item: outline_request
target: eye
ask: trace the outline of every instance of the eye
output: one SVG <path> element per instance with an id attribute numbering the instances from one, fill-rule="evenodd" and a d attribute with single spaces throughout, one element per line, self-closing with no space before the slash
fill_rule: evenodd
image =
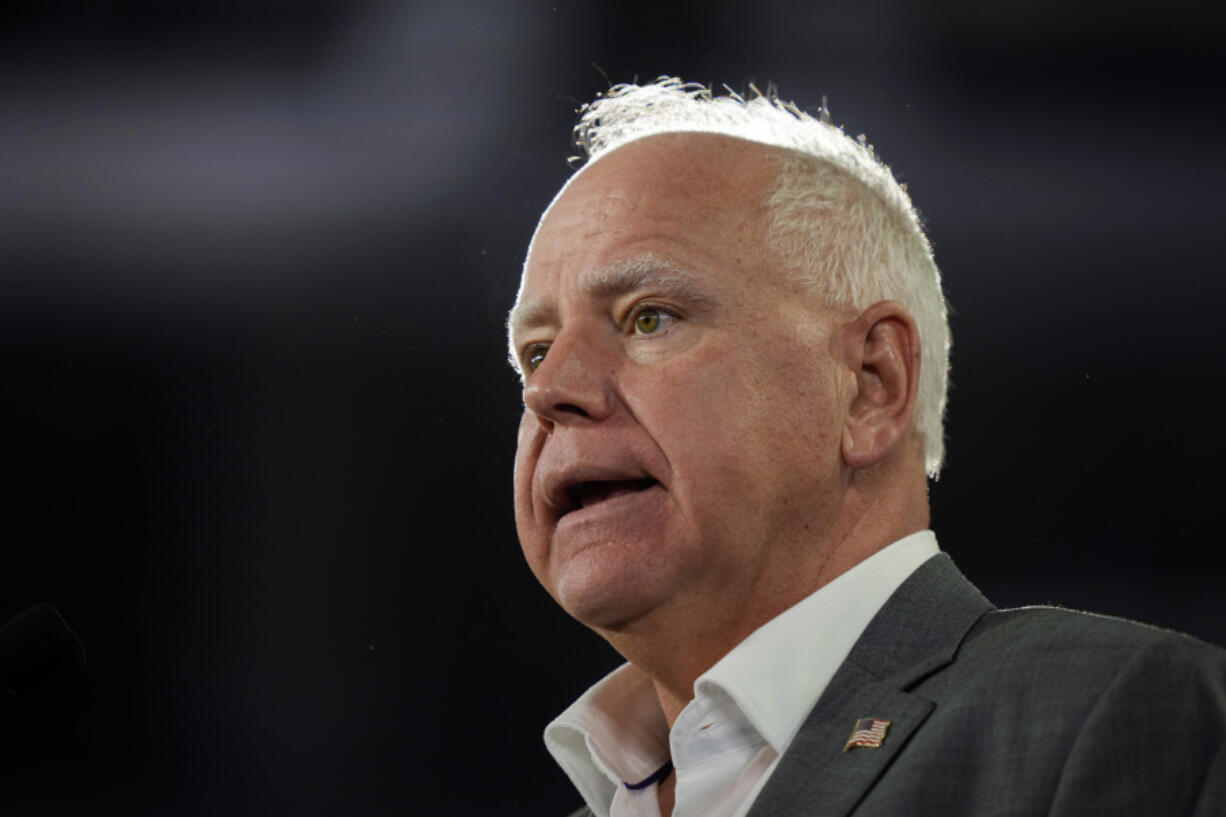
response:
<path id="1" fill-rule="evenodd" d="M 529 372 L 535 372 L 544 361 L 547 351 L 547 347 L 541 345 L 537 345 L 528 348 L 524 354 L 524 367 Z"/>
<path id="2" fill-rule="evenodd" d="M 675 316 L 661 309 L 653 307 L 647 307 L 642 309 L 634 315 L 633 320 L 634 330 L 636 334 L 646 335 L 656 333 L 667 326 L 674 320 Z"/>

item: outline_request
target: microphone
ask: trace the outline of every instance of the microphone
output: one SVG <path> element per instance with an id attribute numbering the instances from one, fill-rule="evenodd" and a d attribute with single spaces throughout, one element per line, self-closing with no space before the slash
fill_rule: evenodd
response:
<path id="1" fill-rule="evenodd" d="M 76 633 L 70 629 L 58 611 L 51 604 L 41 603 L 30 608 L 12 618 L 0 628 L 0 690 L 19 694 L 41 690 L 66 680 L 85 666 L 85 650 Z"/>

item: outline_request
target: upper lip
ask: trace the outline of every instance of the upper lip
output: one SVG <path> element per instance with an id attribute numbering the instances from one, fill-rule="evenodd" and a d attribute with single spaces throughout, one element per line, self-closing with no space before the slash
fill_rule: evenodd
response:
<path id="1" fill-rule="evenodd" d="M 544 503 L 560 517 L 580 507 L 576 489 L 584 483 L 597 482 L 622 482 L 627 481 L 654 480 L 656 479 L 643 468 L 612 465 L 590 464 L 573 464 L 544 474 L 540 481 Z"/>

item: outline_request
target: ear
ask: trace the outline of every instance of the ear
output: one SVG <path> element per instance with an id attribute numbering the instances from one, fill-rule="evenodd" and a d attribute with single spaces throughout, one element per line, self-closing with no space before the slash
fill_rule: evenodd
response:
<path id="1" fill-rule="evenodd" d="M 844 328 L 841 336 L 844 362 L 849 368 L 855 383 L 849 394 L 849 402 L 841 443 L 843 460 L 852 468 L 864 469 L 884 459 L 910 431 L 921 363 L 921 347 L 917 325 L 909 313 L 896 302 L 882 301 L 870 307 Z"/>

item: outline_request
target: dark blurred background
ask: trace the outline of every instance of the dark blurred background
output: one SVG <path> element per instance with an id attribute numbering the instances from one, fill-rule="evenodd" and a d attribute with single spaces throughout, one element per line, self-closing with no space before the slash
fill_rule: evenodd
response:
<path id="1" fill-rule="evenodd" d="M 566 177 L 575 107 L 612 82 L 672 73 L 715 84 L 772 86 L 811 112 L 827 97 L 834 121 L 868 137 L 917 200 L 946 279 L 955 340 L 947 470 L 931 492 L 940 543 L 997 604 L 1055 603 L 1136 618 L 1226 643 L 1220 527 L 1223 357 L 1226 6 L 1177 0 L 1154 4 L 822 2 L 344 2 L 340 0 L 30 1 L 6 4 L 0 38 L 0 412 L 4 465 L 0 621 L 41 600 L 55 604 L 87 645 L 87 672 L 45 692 L 5 698 L 4 750 L 0 802 L 6 814 L 205 815 L 561 814 L 578 802 L 539 741 L 544 722 L 618 661 L 614 653 L 555 608 L 521 563 L 512 520 L 509 477 L 519 405 L 517 382 L 504 362 L 503 321 L 535 219 Z"/>

